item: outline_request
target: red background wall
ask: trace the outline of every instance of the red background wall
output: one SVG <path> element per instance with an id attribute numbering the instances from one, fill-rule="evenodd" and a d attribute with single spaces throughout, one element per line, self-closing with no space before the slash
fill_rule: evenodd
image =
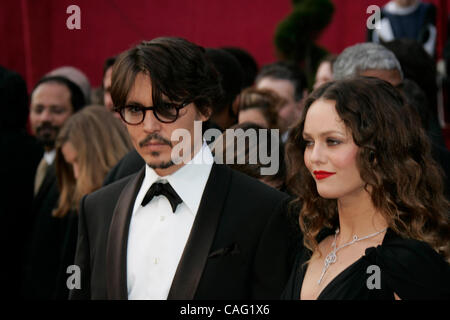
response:
<path id="1" fill-rule="evenodd" d="M 144 39 L 148 40 L 158 36 L 180 36 L 206 47 L 231 46 L 239 46 L 249 51 L 260 65 L 272 62 L 276 59 L 274 53 L 273 36 L 276 25 L 292 11 L 291 0 L 93 0 L 0 0 L 0 65 L 15 70 L 24 76 L 30 88 L 44 74 L 54 68 L 65 65 L 75 66 L 87 74 L 93 86 L 100 86 L 103 63 L 106 57 L 119 53 Z M 333 53 L 338 53 L 348 46 L 365 40 L 365 26 L 368 15 L 365 9 L 371 4 L 383 6 L 388 0 L 334 0 L 335 12 L 332 22 L 321 36 L 319 43 Z M 67 6 L 77 4 L 81 10 L 81 30 L 69 30 L 66 26 L 66 20 L 71 15 L 66 13 Z M 427 0 L 436 4 L 439 9 L 440 23 L 446 20 L 450 6 L 450 0 Z"/>

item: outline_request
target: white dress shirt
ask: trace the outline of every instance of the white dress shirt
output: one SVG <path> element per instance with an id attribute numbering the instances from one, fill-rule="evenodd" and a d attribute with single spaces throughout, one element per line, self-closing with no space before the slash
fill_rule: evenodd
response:
<path id="1" fill-rule="evenodd" d="M 43 156 L 48 165 L 50 165 L 54 162 L 56 155 L 56 149 L 52 149 L 54 150 L 44 152 L 44 154 Z"/>
<path id="2" fill-rule="evenodd" d="M 171 175 L 160 177 L 153 169 L 146 165 L 144 179 L 135 202 L 129 228 L 127 255 L 127 277 L 128 299 L 132 300 L 139 299 L 151 299 L 162 300 L 167 298 L 174 276 L 192 227 L 213 163 L 213 157 L 208 146 L 204 143 L 201 149 L 190 162 L 186 164 Z M 145 207 L 141 206 L 142 201 L 151 185 L 156 181 L 167 182 L 171 185 L 183 201 L 173 213 L 170 203 L 165 196 L 155 196 Z"/>

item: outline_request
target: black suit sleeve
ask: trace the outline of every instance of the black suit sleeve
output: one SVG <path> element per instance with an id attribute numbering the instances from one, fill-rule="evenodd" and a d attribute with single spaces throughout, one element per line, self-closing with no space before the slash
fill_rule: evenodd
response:
<path id="1" fill-rule="evenodd" d="M 252 291 L 252 299 L 279 299 L 285 285 L 289 276 L 290 268 L 291 241 L 289 237 L 290 231 L 289 223 L 287 217 L 287 211 L 288 197 L 280 202 L 273 212 L 270 218 L 267 222 L 259 243 L 254 261 L 254 275 Z"/>
<path id="2" fill-rule="evenodd" d="M 75 265 L 79 267 L 81 272 L 81 287 L 78 289 L 74 289 L 70 290 L 69 300 L 86 300 L 90 299 L 90 248 L 89 244 L 88 231 L 86 226 L 85 207 L 85 202 L 86 196 L 84 196 L 80 203 L 77 246 L 75 258 Z"/>

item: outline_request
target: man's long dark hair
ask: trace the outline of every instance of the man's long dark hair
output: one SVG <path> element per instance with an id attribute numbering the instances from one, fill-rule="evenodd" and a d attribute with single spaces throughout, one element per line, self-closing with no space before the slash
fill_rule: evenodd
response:
<path id="1" fill-rule="evenodd" d="M 111 94 L 112 99 L 116 108 L 124 107 L 128 96 L 136 77 L 140 73 L 147 74 L 151 80 L 153 105 L 161 104 L 163 94 L 173 102 L 193 102 L 201 114 L 207 114 L 214 103 L 220 99 L 222 92 L 217 74 L 205 57 L 205 51 L 202 47 L 181 38 L 161 37 L 149 41 L 145 41 L 123 53 L 119 56 L 113 68 Z"/>

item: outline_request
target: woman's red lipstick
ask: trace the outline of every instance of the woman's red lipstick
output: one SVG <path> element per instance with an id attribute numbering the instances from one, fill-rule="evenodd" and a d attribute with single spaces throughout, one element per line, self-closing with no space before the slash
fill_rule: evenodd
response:
<path id="1" fill-rule="evenodd" d="M 329 177 L 330 176 L 335 174 L 335 172 L 318 171 L 315 171 L 313 172 L 316 178 L 316 179 L 321 180 Z"/>

